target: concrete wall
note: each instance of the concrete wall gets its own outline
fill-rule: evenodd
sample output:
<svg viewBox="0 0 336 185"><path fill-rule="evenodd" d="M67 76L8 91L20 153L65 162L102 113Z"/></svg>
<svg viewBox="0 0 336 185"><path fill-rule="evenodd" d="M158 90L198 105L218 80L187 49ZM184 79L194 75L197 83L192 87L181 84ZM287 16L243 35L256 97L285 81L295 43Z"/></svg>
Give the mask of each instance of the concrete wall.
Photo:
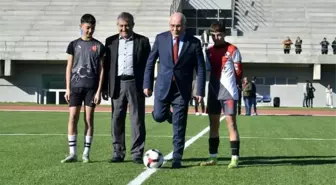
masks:
<svg viewBox="0 0 336 185"><path fill-rule="evenodd" d="M32 102L37 103L41 101L41 96L42 92L41 89L48 88L43 85L47 78L54 76L54 77L58 77L57 83L56 86L63 85L63 87L58 87L61 89L65 88L65 69L66 65L65 61L46 62L26 61L13 61L13 76L5 77L0 77L0 102ZM55 93L48 93L48 97L47 102L52 104L55 103ZM146 99L146 104L152 105L154 101L153 97ZM65 103L63 96L65 94L60 94L60 103ZM103 101L102 99L102 104L110 104L110 101Z"/></svg>
<svg viewBox="0 0 336 185"><path fill-rule="evenodd" d="M65 62L52 62L48 63L27 62L29 61L22 62L14 61L13 66L13 71L14 75L9 77L0 78L0 102L38 102L38 98L44 83L46 76L59 76L60 78L59 83L64 83L61 78L64 78L65 66ZM302 65L288 64L264 64L244 63L244 76L250 77L254 76L261 77L284 77L297 78L298 84L292 85L258 85L258 93L262 95L271 95L271 97L280 97L281 101L281 106L302 106L303 88L306 80L312 81L313 73L313 65L309 64ZM321 80L313 82L316 89L314 102L314 106L319 107L325 106L325 88L329 83L336 91L336 82L335 78L336 70L336 65L322 65L321 70ZM55 95L50 92L48 100L50 104L55 102ZM153 105L154 100L153 96L146 99L146 105ZM109 104L109 101L103 101L102 104ZM336 94L334 94L334 102L336 105ZM63 100L63 94L60 97L61 103Z"/></svg>
<svg viewBox="0 0 336 185"><path fill-rule="evenodd" d="M232 9L231 4L232 6L232 0L185 0L183 5L183 9Z"/></svg>
<svg viewBox="0 0 336 185"><path fill-rule="evenodd" d="M42 86L42 75L64 75L65 69L65 62L58 62L54 63L52 62L48 63L44 63L28 62L29 61L21 62L13 61L13 76L6 77L0 78L0 90L1 94L0 99L1 102L37 102L38 94Z"/></svg>
<svg viewBox="0 0 336 185"><path fill-rule="evenodd" d="M244 76L253 77L251 76L264 77L296 77L299 84L293 85L257 85L258 93L263 94L271 95L272 99L275 97L280 97L281 106L286 106L301 107L303 98L303 89L307 79L313 83L313 85L316 89L314 103L314 107L324 107L326 103L325 92L326 87L329 83L333 87L334 91L334 104L336 101L336 96L335 92L336 88L336 82L335 78L336 70L336 65L322 65L321 74L321 80L315 81L312 80L313 74L313 65L305 64L300 65L288 64L244 64Z"/></svg>

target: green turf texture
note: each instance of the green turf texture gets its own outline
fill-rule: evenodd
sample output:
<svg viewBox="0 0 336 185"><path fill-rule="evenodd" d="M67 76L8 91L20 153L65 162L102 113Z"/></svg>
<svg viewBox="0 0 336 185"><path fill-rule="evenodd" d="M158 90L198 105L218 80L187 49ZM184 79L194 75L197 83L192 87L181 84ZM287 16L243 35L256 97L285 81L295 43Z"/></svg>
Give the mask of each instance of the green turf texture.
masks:
<svg viewBox="0 0 336 185"><path fill-rule="evenodd" d="M183 164L185 168L176 170L170 169L171 163L167 162L162 168L146 180L144 184L177 185L195 184L210 185L218 184L251 185L335 185L336 163L336 140L314 140L310 138L331 139L336 139L336 117L309 117L261 116L251 117L239 116L238 121L241 138L241 152L240 168L231 170L227 169L230 155L229 142L226 138L228 134L224 122L221 127L221 140L219 152L219 165L210 167L201 167L196 165L208 156L208 134L200 138L185 151ZM60 162L68 152L67 139L67 113L35 112L0 112L0 165L0 184L51 184L114 184L119 185L126 184L133 179L144 170L144 165L134 164L130 161L130 123L128 117L126 122L127 138L127 153L126 162L117 164L107 162L111 158L112 148L110 113L96 113L95 132L91 152L92 163L84 165L80 162L69 164L61 164ZM165 155L172 151L172 126L166 122L159 124L154 122L148 114L146 118L146 128L147 132L146 149L157 148ZM188 120L187 139L197 134L209 125L207 116L196 116L190 115ZM79 125L78 150L80 160L83 149L83 121ZM7 136L1 135L6 133L47 134L61 134L63 135ZM279 139L281 138L307 138L299 140ZM260 137L258 138L243 138L245 137Z"/></svg>

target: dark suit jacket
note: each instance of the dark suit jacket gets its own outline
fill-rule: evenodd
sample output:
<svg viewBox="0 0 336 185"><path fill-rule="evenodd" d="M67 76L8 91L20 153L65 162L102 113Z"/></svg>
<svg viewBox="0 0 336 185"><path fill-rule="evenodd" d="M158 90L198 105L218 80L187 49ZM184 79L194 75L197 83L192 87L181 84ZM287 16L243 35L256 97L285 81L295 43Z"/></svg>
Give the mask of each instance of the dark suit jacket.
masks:
<svg viewBox="0 0 336 185"><path fill-rule="evenodd" d="M117 34L107 38L105 44L106 50L106 56L104 64L105 73L104 71L103 91L108 91L111 98L117 98L119 94L120 82L118 79L118 56L119 38L119 34ZM134 47L133 52L133 67L137 90L138 92L143 94L143 87L142 89L145 68L148 57L151 50L149 40L147 37L134 33L133 36Z"/></svg>
<svg viewBox="0 0 336 185"><path fill-rule="evenodd" d="M145 74L143 88L153 89L154 74L154 70L155 64L158 58L160 62L160 66L156 82L154 95L161 100L166 100L167 96L169 92L172 81L172 77L174 76L178 88L180 92L182 97L185 101L189 101L191 97L192 84L193 78L193 73L196 68L197 75L197 95L204 97L205 93L205 85L206 77L204 56L202 50L201 44L199 40L195 37L191 35L186 33L184 37L183 45L176 65L174 64L173 57L173 45L172 36L170 32L164 32L157 35L151 52L148 59Z"/></svg>

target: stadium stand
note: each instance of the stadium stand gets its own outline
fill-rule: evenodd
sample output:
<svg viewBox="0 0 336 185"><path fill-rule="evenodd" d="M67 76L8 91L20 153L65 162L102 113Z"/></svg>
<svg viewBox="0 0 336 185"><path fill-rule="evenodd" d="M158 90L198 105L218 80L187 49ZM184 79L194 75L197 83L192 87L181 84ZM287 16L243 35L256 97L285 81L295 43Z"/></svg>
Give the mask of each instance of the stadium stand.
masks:
<svg viewBox="0 0 336 185"><path fill-rule="evenodd" d="M281 42L288 36L294 41L299 36L303 41L303 55L320 54L321 48L319 44L325 36L330 43L334 40L336 27L336 4L334 0L325 0L321 1L309 0L295 0L297 1L287 0L236 0L235 9L238 34L240 33L244 37L236 37L228 38L238 44L244 53L266 52L269 54L283 54L283 51L278 49L281 47Z"/></svg>
<svg viewBox="0 0 336 185"><path fill-rule="evenodd" d="M91 13L97 18L97 24L95 37L103 43L105 38L116 32L116 19L118 14L123 11L128 11L134 15L136 24L134 31L152 38L158 33L167 29L169 12L172 1L158 0L154 1L148 0L129 0L121 1L113 0L71 1L61 0L57 1L53 0L39 0L30 2L15 0L0 0L0 25L2 29L0 33L0 47L1 59L22 60L63 60L65 49L68 43L80 34L79 26L80 17L85 13Z"/></svg>
<svg viewBox="0 0 336 185"><path fill-rule="evenodd" d="M180 1L172 0L126 0L122 1L112 0L93 0L85 1L77 0L73 1L61 0L40 0L34 1L10 0L0 0L0 24L1 28L0 37L0 86L1 96L0 101L16 102L59 103L64 103L62 96L64 92L64 71L66 56L65 51L69 42L79 37L80 33L79 24L81 16L86 13L91 13L98 19L94 37L104 43L106 38L118 32L116 25L117 15L124 11L132 13L135 18L135 31L140 34L146 35L152 41L157 33L167 30L170 11L178 10Z"/></svg>
<svg viewBox="0 0 336 185"><path fill-rule="evenodd" d="M84 13L91 13L97 18L95 37L102 42L110 35L117 33L116 22L117 15L123 11L131 12L135 18L135 32L148 36L152 43L156 34L168 29L168 17L173 10L182 11L183 5L188 5L189 15L193 20L188 23L197 34L208 28L212 19L223 19L233 35L226 37L226 40L238 46L243 56L245 75L250 77L257 76L258 88L260 93L269 97L280 97L282 106L302 106L303 88L306 80L314 81L314 85L317 90L315 94L315 106L325 106L325 88L328 83L335 89L336 55L332 55L330 46L328 55L320 55L320 42L325 36L330 43L334 40L336 27L336 0L325 0L321 1L307 0L213 0L206 1L200 0L101 0L76 1L57 0L40 0L28 2L23 0L0 0L0 24L1 28L0 37L0 101L12 101L46 103L62 103L62 94L64 90L65 50L69 42L80 36L79 24L80 18ZM297 36L303 40L302 55L295 55L293 51L288 55L283 55L282 42L288 35L294 43ZM147 99L148 104L152 104L154 99ZM42 98L45 94L49 98Z"/></svg>

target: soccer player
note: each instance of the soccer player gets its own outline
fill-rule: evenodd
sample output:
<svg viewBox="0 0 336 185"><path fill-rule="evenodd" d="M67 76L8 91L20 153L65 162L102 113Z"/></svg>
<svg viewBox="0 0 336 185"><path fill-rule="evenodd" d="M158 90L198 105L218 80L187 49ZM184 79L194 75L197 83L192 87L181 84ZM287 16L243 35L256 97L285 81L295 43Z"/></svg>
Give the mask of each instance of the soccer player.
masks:
<svg viewBox="0 0 336 185"><path fill-rule="evenodd" d="M206 52L208 60L207 61L207 69L210 73L210 80L209 84L207 106L210 124L209 150L210 158L206 161L199 164L202 166L216 165L217 161L218 149L220 140L219 135L220 115L222 110L223 110L226 120L227 127L229 132L229 136L232 155L231 161L227 168L234 168L238 167L238 162L240 143L236 120L238 93L237 85L241 79L242 75L241 55L238 49L233 45L224 41L225 33L225 27L219 22L211 24L210 33L214 42L214 46L208 48Z"/></svg>
<svg viewBox="0 0 336 185"><path fill-rule="evenodd" d="M75 162L77 161L77 124L79 119L81 107L83 102L85 106L84 111L85 134L84 149L82 159L84 164L90 162L89 156L90 148L92 142L93 136L94 110L96 105L100 103L101 97L102 82L104 69L103 69L104 45L93 37L96 21L93 15L89 14L86 14L82 16L80 21L81 37L69 43L66 53L68 54L66 73L66 88L65 99L69 105L68 137L68 139L70 154L65 159L61 161L62 163Z"/></svg>

